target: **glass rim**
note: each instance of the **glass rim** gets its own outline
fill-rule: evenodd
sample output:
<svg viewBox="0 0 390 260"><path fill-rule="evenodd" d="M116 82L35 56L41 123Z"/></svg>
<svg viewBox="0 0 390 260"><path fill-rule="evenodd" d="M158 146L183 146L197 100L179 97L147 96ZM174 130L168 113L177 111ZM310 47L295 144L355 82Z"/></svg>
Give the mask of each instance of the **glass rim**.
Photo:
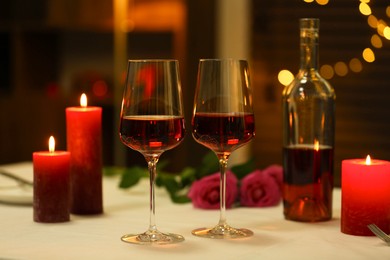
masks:
<svg viewBox="0 0 390 260"><path fill-rule="evenodd" d="M153 62L178 62L178 60L176 59L128 59L128 62L136 62L140 63Z"/></svg>
<svg viewBox="0 0 390 260"><path fill-rule="evenodd" d="M199 59L200 62L207 61L228 61L243 62L248 62L248 60L244 59L227 58L226 58L202 58L204 59Z"/></svg>

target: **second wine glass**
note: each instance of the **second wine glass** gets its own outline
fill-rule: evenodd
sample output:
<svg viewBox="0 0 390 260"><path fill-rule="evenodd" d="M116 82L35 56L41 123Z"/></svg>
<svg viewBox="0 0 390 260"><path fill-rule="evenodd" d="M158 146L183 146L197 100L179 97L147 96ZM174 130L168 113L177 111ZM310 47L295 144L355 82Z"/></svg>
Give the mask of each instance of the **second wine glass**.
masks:
<svg viewBox="0 0 390 260"><path fill-rule="evenodd" d="M130 60L128 64L126 85L123 95L120 119L120 139L127 146L141 153L145 158L147 162L150 176L150 222L148 230L141 234L129 234L122 237L123 242L139 244L168 244L180 242L184 240L183 236L170 233L163 233L158 230L155 223L155 189L156 167L158 161L161 154L165 151L173 148L180 144L184 137L185 132L183 111L181 89L178 66L178 61L174 60Z"/></svg>
<svg viewBox="0 0 390 260"><path fill-rule="evenodd" d="M214 151L218 158L220 166L220 219L218 224L212 228L201 228L191 231L194 235L202 237L215 238L239 238L252 236L253 232L247 229L242 228L238 229L228 225L226 219L226 172L229 156L233 151L249 142L255 135L254 113L252 107L252 98L250 86L248 63L244 60L222 59L204 59L199 62L197 82L192 123L192 135L197 142Z"/></svg>

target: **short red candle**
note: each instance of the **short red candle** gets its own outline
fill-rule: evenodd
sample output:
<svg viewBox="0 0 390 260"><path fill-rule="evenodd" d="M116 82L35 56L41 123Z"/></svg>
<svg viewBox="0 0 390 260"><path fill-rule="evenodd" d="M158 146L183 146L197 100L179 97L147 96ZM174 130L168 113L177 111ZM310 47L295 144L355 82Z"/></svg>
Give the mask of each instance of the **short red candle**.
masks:
<svg viewBox="0 0 390 260"><path fill-rule="evenodd" d="M34 221L39 222L44 222L49 223L69 221L70 217L69 204L70 195L69 190L70 153L65 151L54 151L54 138L51 137L53 145L52 151L42 151L33 153L33 169L34 175L33 209Z"/></svg>
<svg viewBox="0 0 390 260"><path fill-rule="evenodd" d="M82 96L81 104L85 97L85 103L78 107L72 107L66 108L67 147L71 154L71 170L70 174L71 188L71 201L70 206L71 213L78 214L99 214L103 212L102 197L102 125L101 121L102 115L102 107L86 107L86 96Z"/></svg>
<svg viewBox="0 0 390 260"><path fill-rule="evenodd" d="M371 160L371 164L366 164L366 159L353 159L342 161L342 200L341 223L341 231L346 234L362 236L372 236L373 234L367 227L367 225L373 223L379 226L385 233L390 233L390 162L382 160Z"/></svg>

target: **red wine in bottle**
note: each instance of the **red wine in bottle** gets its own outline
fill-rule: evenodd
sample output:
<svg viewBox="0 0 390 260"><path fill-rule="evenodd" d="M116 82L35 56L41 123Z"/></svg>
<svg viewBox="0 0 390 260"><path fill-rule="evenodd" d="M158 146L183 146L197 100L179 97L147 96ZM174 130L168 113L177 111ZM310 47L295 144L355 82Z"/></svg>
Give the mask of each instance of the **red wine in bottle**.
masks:
<svg viewBox="0 0 390 260"><path fill-rule="evenodd" d="M286 219L311 222L329 220L332 216L332 198L333 176L333 148L329 146L321 146L317 147L306 145L296 145L283 148L284 164L284 179L283 192L284 214Z"/></svg>

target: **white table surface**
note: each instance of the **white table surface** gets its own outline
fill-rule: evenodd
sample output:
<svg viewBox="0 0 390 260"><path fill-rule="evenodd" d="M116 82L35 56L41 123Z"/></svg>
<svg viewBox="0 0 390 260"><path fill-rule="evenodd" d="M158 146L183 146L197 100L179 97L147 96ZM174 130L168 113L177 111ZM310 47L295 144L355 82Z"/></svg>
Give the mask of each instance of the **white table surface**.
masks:
<svg viewBox="0 0 390 260"><path fill-rule="evenodd" d="M253 237L240 240L216 240L194 237L191 233L192 228L216 225L219 215L218 210L206 210L194 209L190 203L182 205L172 203L164 189L157 189L156 196L157 225L161 231L182 234L186 240L182 243L166 246L153 246L135 245L122 242L120 238L123 234L144 232L148 228L149 215L148 180L143 181L135 187L124 191L117 187L118 179L104 177L104 214L97 216L81 216L71 215L71 222L56 224L34 223L32 206L20 206L0 204L0 259L219 259L355 259L390 259L390 247L375 237L362 237L346 235L340 232L340 189L334 190L334 217L332 221L317 223L302 223L283 220L282 205L266 208L235 208L227 211L228 223L235 227L243 227L251 229L254 233ZM32 164L27 162L13 165L4 165L0 167L23 176L27 179L32 179ZM0 178L0 184L5 181Z"/></svg>

